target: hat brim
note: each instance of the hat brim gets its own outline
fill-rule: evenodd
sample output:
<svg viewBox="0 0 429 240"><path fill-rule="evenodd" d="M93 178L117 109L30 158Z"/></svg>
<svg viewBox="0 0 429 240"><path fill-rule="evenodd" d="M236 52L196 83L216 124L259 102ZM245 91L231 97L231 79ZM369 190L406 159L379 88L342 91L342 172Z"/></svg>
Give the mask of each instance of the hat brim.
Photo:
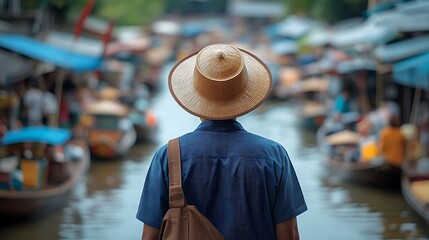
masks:
<svg viewBox="0 0 429 240"><path fill-rule="evenodd" d="M253 110L263 103L270 93L272 84L272 78L271 73L267 65L260 59L251 53L239 48L243 56L248 78L248 83L240 94L232 98L220 101L206 98L201 95L194 87L194 70L198 52L194 53L178 62L170 72L168 80L169 89L173 97L181 107L191 114L209 120L217 120L232 119L243 115Z"/></svg>

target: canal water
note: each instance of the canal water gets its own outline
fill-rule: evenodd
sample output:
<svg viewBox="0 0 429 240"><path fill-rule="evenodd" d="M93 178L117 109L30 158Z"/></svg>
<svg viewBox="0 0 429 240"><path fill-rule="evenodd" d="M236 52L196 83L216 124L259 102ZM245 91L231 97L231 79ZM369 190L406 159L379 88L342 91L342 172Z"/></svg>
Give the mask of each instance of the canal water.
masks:
<svg viewBox="0 0 429 240"><path fill-rule="evenodd" d="M252 113L238 119L247 130L275 140L283 144L288 151L297 172L308 206L309 210L297 218L302 240L345 239L349 240L406 239L429 239L429 229L405 202L399 189L377 189L345 183L328 174L322 163L316 142L315 133L301 128L296 112L300 106L293 102L278 102L268 101ZM156 149L170 139L195 129L199 123L198 119L188 114L176 104L166 88L166 77L162 76L161 90L153 102L160 126L157 143L136 145L125 158L106 162L94 160L86 178L74 189L64 208L47 216L23 223L0 227L0 240L28 240L81 239L92 240L141 239L142 225L135 216L145 176L153 154ZM163 73L167 73L170 67L167 67Z"/></svg>

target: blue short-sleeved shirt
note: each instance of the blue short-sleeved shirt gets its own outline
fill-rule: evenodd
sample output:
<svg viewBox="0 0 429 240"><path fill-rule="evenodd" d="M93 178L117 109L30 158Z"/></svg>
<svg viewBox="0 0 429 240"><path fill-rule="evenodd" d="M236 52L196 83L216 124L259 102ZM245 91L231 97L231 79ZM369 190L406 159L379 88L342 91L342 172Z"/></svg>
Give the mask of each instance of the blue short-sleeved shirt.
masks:
<svg viewBox="0 0 429 240"><path fill-rule="evenodd" d="M335 100L335 108L334 108L337 112L342 113L346 113L350 111L349 100L348 100L341 95L339 95Z"/></svg>
<svg viewBox="0 0 429 240"><path fill-rule="evenodd" d="M226 120L222 121L203 121L195 131L180 137L180 143L182 166L182 177L184 194L188 204L194 205L210 220L226 239L240 240L265 239L275 239L275 224L288 220L304 212L307 208L295 171L284 147L273 141L248 132L235 120ZM168 188L167 145L163 145L155 154L147 174L136 218L153 227L159 228L165 214L169 207L168 196Z"/></svg>

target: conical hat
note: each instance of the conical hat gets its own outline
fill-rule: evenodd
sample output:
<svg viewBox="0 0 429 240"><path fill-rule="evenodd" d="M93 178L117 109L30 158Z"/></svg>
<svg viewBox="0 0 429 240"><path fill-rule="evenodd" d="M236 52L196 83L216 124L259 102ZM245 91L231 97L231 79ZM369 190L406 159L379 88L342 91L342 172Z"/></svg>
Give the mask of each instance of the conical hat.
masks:
<svg viewBox="0 0 429 240"><path fill-rule="evenodd" d="M329 83L327 79L321 78L310 78L312 79L303 80L300 85L299 90L301 92L322 92L327 90L328 89L328 85Z"/></svg>
<svg viewBox="0 0 429 240"><path fill-rule="evenodd" d="M231 119L245 114L251 111L260 105L267 97L271 88L271 74L267 66L257 57L249 52L231 45L217 44L206 46L200 51L185 58L176 64L171 71L169 75L169 88L172 95L181 107L193 115L207 119L217 120L224 119Z"/></svg>
<svg viewBox="0 0 429 240"><path fill-rule="evenodd" d="M115 88L111 87L107 87L101 90L99 95L100 97L100 99L107 100L115 100L119 98L121 94L119 90Z"/></svg>
<svg viewBox="0 0 429 240"><path fill-rule="evenodd" d="M124 116L128 114L128 108L125 106L117 102L109 100L102 100L97 102L96 102L89 105L85 108L85 111L89 114L112 115L117 116Z"/></svg>
<svg viewBox="0 0 429 240"><path fill-rule="evenodd" d="M326 110L324 106L321 104L317 102L308 102L303 106L301 114L304 116L306 116L310 117L324 115L326 114Z"/></svg>
<svg viewBox="0 0 429 240"><path fill-rule="evenodd" d="M358 133L348 130L344 130L330 135L325 138L326 142L331 145L343 145L354 144L358 144L360 139L360 135Z"/></svg>

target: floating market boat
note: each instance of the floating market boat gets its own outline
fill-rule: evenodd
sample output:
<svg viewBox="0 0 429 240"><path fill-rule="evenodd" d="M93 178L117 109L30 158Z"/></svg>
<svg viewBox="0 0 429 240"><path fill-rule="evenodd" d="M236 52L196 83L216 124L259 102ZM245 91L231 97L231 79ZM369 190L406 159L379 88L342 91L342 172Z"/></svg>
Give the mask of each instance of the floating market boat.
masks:
<svg viewBox="0 0 429 240"><path fill-rule="evenodd" d="M300 107L299 115L302 120L300 122L305 128L313 130L317 130L323 123L328 114L328 109L324 106L323 101L327 91L329 83L328 79L322 78L312 78L300 81L295 84L295 94L300 97L304 99L304 103L302 107Z"/></svg>
<svg viewBox="0 0 429 240"><path fill-rule="evenodd" d="M349 130L344 130L332 134L324 138L323 142L319 144L325 156L324 163L332 172L335 175L346 181L377 187L386 186L394 187L399 186L401 172L401 168L391 165L383 157L373 157L369 159L363 159L363 154L359 146L360 136L359 134Z"/></svg>
<svg viewBox="0 0 429 240"><path fill-rule="evenodd" d="M137 135L134 127L128 116L129 112L127 107L114 100L105 99L88 105L85 110L86 114L85 128L86 127L88 135L88 143L92 156L101 159L105 159L121 157L126 154L131 147L135 144Z"/></svg>
<svg viewBox="0 0 429 240"><path fill-rule="evenodd" d="M17 130L10 131L1 139L1 146L3 149L3 156L0 160L0 214L3 219L17 219L44 214L64 206L68 196L75 185L82 179L90 165L90 156L86 143L77 139L71 139L71 132L64 129L45 127L27 127Z"/></svg>
<svg viewBox="0 0 429 240"><path fill-rule="evenodd" d="M421 216L429 227L429 172L426 173L414 174L406 171L405 170L401 180L401 187L402 193L406 201L415 212Z"/></svg>

